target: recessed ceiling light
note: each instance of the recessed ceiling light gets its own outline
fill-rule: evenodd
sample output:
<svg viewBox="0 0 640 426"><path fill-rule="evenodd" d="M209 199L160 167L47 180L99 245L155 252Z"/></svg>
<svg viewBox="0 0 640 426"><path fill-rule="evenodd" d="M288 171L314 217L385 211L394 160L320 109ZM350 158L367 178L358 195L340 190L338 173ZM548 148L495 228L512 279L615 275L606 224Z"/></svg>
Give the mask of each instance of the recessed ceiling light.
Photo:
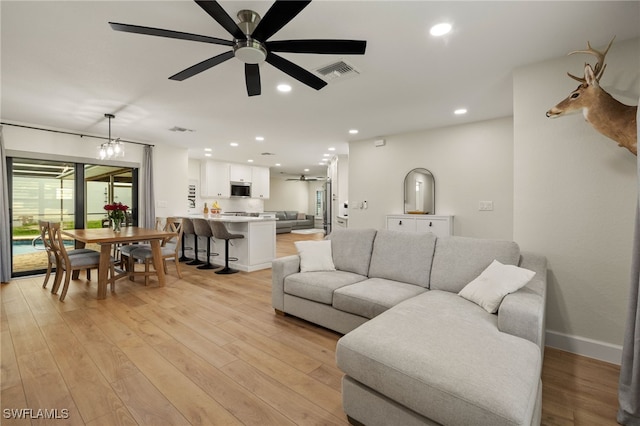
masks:
<svg viewBox="0 0 640 426"><path fill-rule="evenodd" d="M210 153L205 153L205 155L204 153L205 157L210 157L213 155Z"/></svg>
<svg viewBox="0 0 640 426"><path fill-rule="evenodd" d="M239 146L240 145L236 142L232 142L231 141L230 146L235 147Z"/></svg>
<svg viewBox="0 0 640 426"><path fill-rule="evenodd" d="M463 108L459 108L461 109L456 109L454 112L455 115L463 115L467 113L467 109Z"/></svg>
<svg viewBox="0 0 640 426"><path fill-rule="evenodd" d="M440 23L431 27L430 32L431 36L441 36L446 34L450 32L452 28L451 24L447 23Z"/></svg>
<svg viewBox="0 0 640 426"><path fill-rule="evenodd" d="M289 92L293 89L292 88L290 85L286 84L280 84L277 86L277 90L281 92Z"/></svg>
<svg viewBox="0 0 640 426"><path fill-rule="evenodd" d="M330 151L334 151L337 149L334 147L329 147L328 150Z"/></svg>
<svg viewBox="0 0 640 426"><path fill-rule="evenodd" d="M322 155L325 157L329 157L331 154L326 153Z"/></svg>
<svg viewBox="0 0 640 426"><path fill-rule="evenodd" d="M311 170L307 168L306 169L305 167L304 172L308 172Z"/></svg>
<svg viewBox="0 0 640 426"><path fill-rule="evenodd" d="M276 167L280 167L282 165L280 163L276 163L275 165Z"/></svg>
<svg viewBox="0 0 640 426"><path fill-rule="evenodd" d="M255 139L257 141L264 141L264 137L260 136L256 136Z"/></svg>
<svg viewBox="0 0 640 426"><path fill-rule="evenodd" d="M358 133L358 129L351 129L350 131L349 129L349 133L353 135L357 135Z"/></svg>
<svg viewBox="0 0 640 426"><path fill-rule="evenodd" d="M255 161L253 159L249 159L248 158L247 162L251 163Z"/></svg>
<svg viewBox="0 0 640 426"><path fill-rule="evenodd" d="M207 152L212 152L212 149L210 148L204 148L204 151Z"/></svg>

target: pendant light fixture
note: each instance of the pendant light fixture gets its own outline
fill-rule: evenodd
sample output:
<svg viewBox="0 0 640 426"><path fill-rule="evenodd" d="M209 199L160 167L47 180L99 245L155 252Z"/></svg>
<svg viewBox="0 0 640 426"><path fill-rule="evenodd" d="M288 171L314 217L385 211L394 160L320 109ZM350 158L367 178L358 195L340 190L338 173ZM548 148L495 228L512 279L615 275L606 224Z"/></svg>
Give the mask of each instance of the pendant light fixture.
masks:
<svg viewBox="0 0 640 426"><path fill-rule="evenodd" d="M115 119L115 115L107 113L103 115L108 119L109 130L108 137L108 142L101 144L98 151L98 158L102 160L107 159L120 158L124 157L124 146L120 139L120 138L113 140L111 136L111 119Z"/></svg>

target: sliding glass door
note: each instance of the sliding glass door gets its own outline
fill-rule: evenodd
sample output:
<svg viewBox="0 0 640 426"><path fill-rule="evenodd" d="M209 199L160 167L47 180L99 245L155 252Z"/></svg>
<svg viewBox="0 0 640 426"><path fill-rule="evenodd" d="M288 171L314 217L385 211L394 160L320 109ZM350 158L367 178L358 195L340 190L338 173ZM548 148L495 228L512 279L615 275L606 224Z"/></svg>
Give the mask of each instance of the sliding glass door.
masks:
<svg viewBox="0 0 640 426"><path fill-rule="evenodd" d="M136 212L137 176L137 169L122 167L74 163L70 162L19 158L8 158L12 235L12 276L21 276L40 273L46 271L47 259L39 233L38 220L62 222L65 229L108 226L107 217L103 208L106 203L121 202L131 207L131 211ZM135 216L131 221L137 223Z"/></svg>
<svg viewBox="0 0 640 426"><path fill-rule="evenodd" d="M12 172L11 187L12 258L12 270L14 276L23 275L28 272L36 273L46 270L47 260L42 242L39 237L38 221L42 220L63 222L65 227L73 227L75 219L74 202L75 196L74 192L75 172L73 163L53 161L13 158L8 169Z"/></svg>

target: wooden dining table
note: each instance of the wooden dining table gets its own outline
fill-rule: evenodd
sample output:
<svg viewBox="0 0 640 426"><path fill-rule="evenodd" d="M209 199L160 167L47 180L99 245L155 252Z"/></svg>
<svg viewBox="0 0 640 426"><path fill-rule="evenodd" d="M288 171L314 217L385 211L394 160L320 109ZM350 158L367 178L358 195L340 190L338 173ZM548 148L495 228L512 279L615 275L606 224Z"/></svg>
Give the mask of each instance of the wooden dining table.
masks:
<svg viewBox="0 0 640 426"><path fill-rule="evenodd" d="M110 281L109 274L112 249L114 244L142 242L149 241L152 251L154 268L157 274L158 282L161 287L165 285L165 276L161 251L161 246L162 240L178 236L173 232L137 227L123 227L117 232L110 228L101 228L62 230L62 234L74 239L76 242L76 248L82 248L87 244L94 243L100 245L100 262L98 272L98 286L97 299L105 299L107 292L107 285ZM110 278L113 280L128 275L123 273L118 276Z"/></svg>

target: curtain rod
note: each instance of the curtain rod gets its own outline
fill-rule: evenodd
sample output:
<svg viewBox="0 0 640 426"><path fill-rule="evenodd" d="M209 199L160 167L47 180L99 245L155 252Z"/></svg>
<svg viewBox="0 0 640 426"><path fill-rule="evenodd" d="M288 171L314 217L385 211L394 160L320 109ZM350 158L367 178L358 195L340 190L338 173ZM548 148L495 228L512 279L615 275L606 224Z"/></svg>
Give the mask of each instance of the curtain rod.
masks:
<svg viewBox="0 0 640 426"><path fill-rule="evenodd" d="M18 127L36 130L46 131L56 133L72 135L78 136L82 138L87 137L105 140L109 140L109 138L107 137L96 136L78 133L72 132L49 129L30 126L10 123L0 122L1 125L5 125ZM155 145L120 139L120 142L122 142L152 147Z"/></svg>

